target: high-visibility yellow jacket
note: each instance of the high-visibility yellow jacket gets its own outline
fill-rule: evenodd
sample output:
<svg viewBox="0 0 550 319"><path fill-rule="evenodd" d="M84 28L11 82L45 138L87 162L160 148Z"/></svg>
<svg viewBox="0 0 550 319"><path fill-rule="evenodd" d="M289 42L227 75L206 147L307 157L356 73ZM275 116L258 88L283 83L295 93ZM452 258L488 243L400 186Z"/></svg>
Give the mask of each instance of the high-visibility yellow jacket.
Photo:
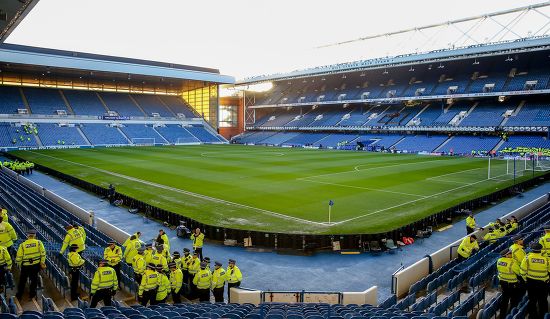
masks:
<svg viewBox="0 0 550 319"><path fill-rule="evenodd" d="M497 260L497 265L498 277L500 281L504 281L510 283L515 283L518 281L517 276L514 272L512 268L513 266L513 259L511 258L506 257L502 257Z"/></svg>
<svg viewBox="0 0 550 319"><path fill-rule="evenodd" d="M181 269L187 271L189 269L189 265L192 259L192 256L189 254L182 258L182 264Z"/></svg>
<svg viewBox="0 0 550 319"><path fill-rule="evenodd" d="M513 263L512 268L514 272L517 276L520 276L520 269L521 263L524 259L526 255L526 254L522 246L518 244L515 243L511 245L510 249L512 253L512 255Z"/></svg>
<svg viewBox="0 0 550 319"><path fill-rule="evenodd" d="M163 273L159 273L159 281L158 290L156 295L156 299L157 301L164 300L167 296L170 291L170 281L167 276Z"/></svg>
<svg viewBox="0 0 550 319"><path fill-rule="evenodd" d="M166 233L164 233L161 237L162 241L163 239L163 243L165 246L165 250L169 252L170 250L170 246L169 239Z"/></svg>
<svg viewBox="0 0 550 319"><path fill-rule="evenodd" d="M12 260L10 255L6 247L0 246L0 266L4 266L8 269L10 269L12 265Z"/></svg>
<svg viewBox="0 0 550 319"><path fill-rule="evenodd" d="M220 267L220 268L214 270L212 274L212 283L211 287L212 289L216 288L220 288L224 287L226 280L226 272L224 268Z"/></svg>
<svg viewBox="0 0 550 319"><path fill-rule="evenodd" d="M157 266L160 265L162 266L164 272L168 270L168 266L167 261L165 257L162 253L157 252L152 256L151 260L150 264L151 263Z"/></svg>
<svg viewBox="0 0 550 319"><path fill-rule="evenodd" d="M180 290L183 282L183 274L181 270L176 268L175 270L171 270L170 273L170 285L171 289L177 293L179 293Z"/></svg>
<svg viewBox="0 0 550 319"><path fill-rule="evenodd" d="M28 239L21 244L20 245L17 251L16 260L16 264L25 266L34 265L41 263L45 264L46 254L43 243L39 240L32 238L34 239Z"/></svg>
<svg viewBox="0 0 550 319"><path fill-rule="evenodd" d="M200 269L200 259L198 258L193 258L189 261L188 266L188 270L189 274L193 275L197 273Z"/></svg>
<svg viewBox="0 0 550 319"><path fill-rule="evenodd" d="M123 256L128 264L131 264L134 256L138 255L138 250L141 246L141 243L138 238L133 240L129 241L125 247L124 253Z"/></svg>
<svg viewBox="0 0 550 319"><path fill-rule="evenodd" d="M1 213L2 221L9 222L8 218L8 214L7 209L1 209Z"/></svg>
<svg viewBox="0 0 550 319"><path fill-rule="evenodd" d="M539 240L539 243L543 246L542 250L542 254L547 257L549 257L550 255L550 232L549 233L545 233Z"/></svg>
<svg viewBox="0 0 550 319"><path fill-rule="evenodd" d="M242 281L242 274L238 266L234 265L233 268L229 267L227 268L226 275L226 279L228 283L236 283Z"/></svg>
<svg viewBox="0 0 550 319"><path fill-rule="evenodd" d="M144 251L144 256L146 263L147 264L151 263L152 255L153 257L154 251L153 252L152 248L146 248L145 253Z"/></svg>
<svg viewBox="0 0 550 319"><path fill-rule="evenodd" d="M510 232L511 232L518 228L519 226L520 225L516 222L512 222L511 225L512 226L510 230Z"/></svg>
<svg viewBox="0 0 550 319"><path fill-rule="evenodd" d="M497 234L493 231L494 232L488 232L488 233L484 235L483 240L488 241L491 243L492 243L496 242L496 238L497 240L498 238Z"/></svg>
<svg viewBox="0 0 550 319"><path fill-rule="evenodd" d="M105 248L104 253L104 259L106 259L109 265L112 266L117 265L122 259L122 249L118 246L115 245L114 250L109 247Z"/></svg>
<svg viewBox="0 0 550 319"><path fill-rule="evenodd" d="M137 240L139 240L139 236L138 236L137 232L135 233L126 239L122 246L125 247L127 246L130 241L132 236L135 236Z"/></svg>
<svg viewBox="0 0 550 319"><path fill-rule="evenodd" d="M3 220L0 224L0 245L6 247L10 247L13 245L13 241L16 241L18 238L13 227L8 222L4 221Z"/></svg>
<svg viewBox="0 0 550 319"><path fill-rule="evenodd" d="M144 291L147 291L158 288L160 280L160 278L159 274L155 271L150 269L146 269L142 277L142 279L139 287L138 296L142 296Z"/></svg>
<svg viewBox="0 0 550 319"><path fill-rule="evenodd" d="M91 294L93 294L99 290L104 289L118 290L118 281L115 270L113 268L106 266L101 266L103 267L98 267L96 271L92 280L91 287Z"/></svg>
<svg viewBox="0 0 550 319"><path fill-rule="evenodd" d="M461 243L458 248L458 254L465 258L469 258L475 248L477 251L479 248L477 241L475 240L472 242L470 242L470 237L465 237Z"/></svg>
<svg viewBox="0 0 550 319"><path fill-rule="evenodd" d="M86 239L87 237L86 232L84 228L85 227L79 226L74 228L76 229L80 232L83 239L84 244L86 243Z"/></svg>
<svg viewBox="0 0 550 319"><path fill-rule="evenodd" d="M67 232L62 245L60 252L61 253L63 254L66 249L71 245L74 244L78 245L77 252L82 252L85 248L84 239L83 239L81 231L75 228L70 228Z"/></svg>
<svg viewBox="0 0 550 319"><path fill-rule="evenodd" d="M193 248L203 248L204 236L205 238L204 233L201 233L197 236L193 233L190 238L193 242Z"/></svg>
<svg viewBox="0 0 550 319"><path fill-rule="evenodd" d="M475 229L476 225L475 218L471 216L468 216L466 219L466 226L473 229L474 227Z"/></svg>
<svg viewBox="0 0 550 319"><path fill-rule="evenodd" d="M540 253L531 252L525 257L521 264L520 269L520 273L522 277L526 280L527 279L545 281L549 280L550 264L547 258Z"/></svg>
<svg viewBox="0 0 550 319"><path fill-rule="evenodd" d="M176 264L177 269L180 269L181 271L182 267L182 259L180 258L173 258L172 261L173 262Z"/></svg>
<svg viewBox="0 0 550 319"><path fill-rule="evenodd" d="M70 267L78 267L82 266L85 262L85 261L78 252L69 252L68 257L69 268Z"/></svg>
<svg viewBox="0 0 550 319"><path fill-rule="evenodd" d="M132 266L134 273L141 275L145 272L146 266L145 259L143 255L138 254L134 256L132 260Z"/></svg>
<svg viewBox="0 0 550 319"><path fill-rule="evenodd" d="M193 284L197 286L198 289L210 289L211 285L212 275L211 270L207 268L205 269L200 269L195 275L193 280Z"/></svg>

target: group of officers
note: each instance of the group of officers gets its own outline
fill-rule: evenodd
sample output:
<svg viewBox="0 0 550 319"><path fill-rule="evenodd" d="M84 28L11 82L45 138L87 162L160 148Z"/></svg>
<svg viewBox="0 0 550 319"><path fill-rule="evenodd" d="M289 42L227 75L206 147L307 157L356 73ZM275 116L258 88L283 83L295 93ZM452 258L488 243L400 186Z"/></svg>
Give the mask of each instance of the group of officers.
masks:
<svg viewBox="0 0 550 319"><path fill-rule="evenodd" d="M14 171L19 174L24 175L28 175L32 174L35 164L31 162L27 161L23 162L20 162L16 160L17 161L6 161L2 163L0 160L0 167L4 166Z"/></svg>
<svg viewBox="0 0 550 319"><path fill-rule="evenodd" d="M220 261L215 261L212 270L210 258L202 256L202 249L204 241L204 235L198 227L191 234L190 238L193 244L193 252L187 248L183 248L183 257L177 250L170 254L170 243L167 234L161 229L154 243L145 244L140 240L141 232L137 232L129 237L120 248L114 240L104 249L103 259L99 261L98 267L92 279L90 307L96 307L100 300L106 305L111 305L111 299L116 293L120 286L121 274L121 262L123 261L133 268L135 281L138 287L138 300L142 305L164 303L171 295L173 303L180 303L182 295L190 300L210 301L210 292L214 295L215 302L224 302L224 293L226 282L229 289L240 286L242 279L242 274L234 259L229 259L227 270ZM78 288L80 269L84 263L81 253L85 250L85 243L86 235L82 228L77 225L67 225L67 232L60 252L61 254L69 247L68 260L71 271L71 299L75 300L79 297Z"/></svg>
<svg viewBox="0 0 550 319"><path fill-rule="evenodd" d="M550 292L550 224L544 225L544 235L530 245L530 252L526 253L524 249L524 241L521 235L513 236L513 245L501 252L501 256L497 261L497 271L502 294L502 300L500 306L500 319L506 318L508 311L519 304L526 291L528 296L528 312L530 318L542 318L548 311L548 303L547 298ZM489 225L489 231L484 237L484 241L491 243L517 229L518 225L517 219L513 216L505 223L498 219ZM458 259L467 259L480 248L475 235L471 234L459 244L458 253ZM467 219L467 228L476 227L472 214Z"/></svg>

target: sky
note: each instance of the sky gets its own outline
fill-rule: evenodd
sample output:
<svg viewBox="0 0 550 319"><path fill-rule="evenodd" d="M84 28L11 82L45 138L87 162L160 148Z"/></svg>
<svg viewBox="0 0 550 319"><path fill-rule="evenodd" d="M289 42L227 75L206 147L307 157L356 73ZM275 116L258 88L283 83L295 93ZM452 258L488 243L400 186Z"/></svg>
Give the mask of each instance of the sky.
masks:
<svg viewBox="0 0 550 319"><path fill-rule="evenodd" d="M102 54L217 68L221 73L234 76L238 79L256 75L277 73L332 63L345 62L376 56L395 55L393 50L377 52L378 45L365 44L360 46L340 47L325 49L316 48L323 45L355 38L513 8L541 2L529 0L519 2L514 0L464 0L460 1L438 0L389 0L385 1L353 0L328 1L322 0L210 0L206 1L166 0L41 0L9 37L6 42L34 46ZM425 51L423 44L413 50Z"/></svg>

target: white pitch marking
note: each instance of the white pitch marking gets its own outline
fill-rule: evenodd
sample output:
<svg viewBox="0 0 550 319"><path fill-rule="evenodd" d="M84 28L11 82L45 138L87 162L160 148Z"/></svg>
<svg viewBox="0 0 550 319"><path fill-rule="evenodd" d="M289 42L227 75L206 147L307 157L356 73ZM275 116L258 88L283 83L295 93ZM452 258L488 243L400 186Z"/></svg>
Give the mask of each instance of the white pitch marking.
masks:
<svg viewBox="0 0 550 319"><path fill-rule="evenodd" d="M441 177L453 175L463 173L470 171L484 169L486 168L482 167L480 168L476 168L460 171L446 174L435 176L428 178L425 179L427 180L431 180L439 182L448 182L452 183L469 184L466 182L461 182L457 181L445 180L442 181L437 179Z"/></svg>
<svg viewBox="0 0 550 319"><path fill-rule="evenodd" d="M281 156L285 156L287 154L280 152L268 152L270 151L262 152L235 152L237 151L231 152L224 152L212 151L210 152L203 152L199 155L202 157L217 157L215 156L208 156L210 155L214 155L222 153L222 157L227 154L232 155L230 154L237 155L256 154L266 154L281 157Z"/></svg>
<svg viewBox="0 0 550 319"><path fill-rule="evenodd" d="M383 212L389 210L407 205L416 202L423 200L441 195L447 193L463 188L478 184L482 182L489 181L489 179L485 179L465 185L464 185L451 189L431 195L426 197L413 200L407 202L382 209L369 213L358 216L337 222L333 222L332 225L339 225L351 221L365 217ZM501 177L507 174L503 174L495 177Z"/></svg>
<svg viewBox="0 0 550 319"><path fill-rule="evenodd" d="M425 198L426 196L422 195L406 193L381 189L376 189L364 187L350 185L325 182L320 181L310 180L306 178L303 178L299 180L309 182L336 186L343 187L351 188L360 189L372 191L389 193L401 195L402 195Z"/></svg>
<svg viewBox="0 0 550 319"><path fill-rule="evenodd" d="M311 224L323 226L327 226L327 224L323 222L316 222L282 214L250 206L229 201L208 196L172 187L152 182L117 173L87 165L60 158L58 158L48 155L39 153L32 151L27 151L31 153L63 161L95 170L108 174L144 184L151 186L168 190L181 193L198 198L213 202L225 204L226 205L250 209L266 214L274 216L307 224Z"/></svg>

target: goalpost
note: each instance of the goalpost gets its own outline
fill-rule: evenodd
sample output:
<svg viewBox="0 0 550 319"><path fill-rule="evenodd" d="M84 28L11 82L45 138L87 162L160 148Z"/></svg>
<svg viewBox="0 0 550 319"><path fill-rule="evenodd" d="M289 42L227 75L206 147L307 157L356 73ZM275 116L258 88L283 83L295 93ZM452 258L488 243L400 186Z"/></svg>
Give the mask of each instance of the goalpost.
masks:
<svg viewBox="0 0 550 319"><path fill-rule="evenodd" d="M155 145L155 138L132 138L131 141L134 145L141 146L151 146Z"/></svg>
<svg viewBox="0 0 550 319"><path fill-rule="evenodd" d="M499 179L497 178L508 179L524 176L528 174L534 174L538 172L545 172L550 171L550 159L536 155L529 155L531 156L496 158L488 158L488 179Z"/></svg>

